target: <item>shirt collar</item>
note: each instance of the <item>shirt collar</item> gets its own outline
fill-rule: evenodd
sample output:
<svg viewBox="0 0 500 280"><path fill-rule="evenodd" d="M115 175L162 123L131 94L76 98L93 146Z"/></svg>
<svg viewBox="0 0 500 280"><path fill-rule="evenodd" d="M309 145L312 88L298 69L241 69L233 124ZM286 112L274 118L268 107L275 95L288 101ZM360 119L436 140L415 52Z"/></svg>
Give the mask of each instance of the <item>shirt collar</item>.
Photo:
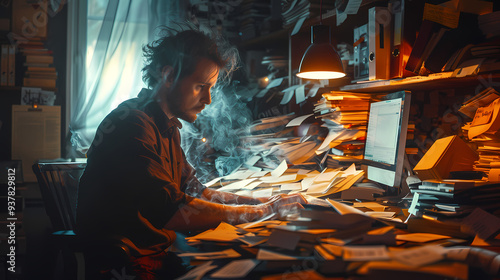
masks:
<svg viewBox="0 0 500 280"><path fill-rule="evenodd" d="M151 114L158 129L163 136L167 133L172 136L173 130L175 128L181 129L182 125L180 121L175 117L169 119L158 103L151 98L145 105L145 111ZM151 90L147 89L142 89L138 96L139 99L143 98L151 95Z"/></svg>

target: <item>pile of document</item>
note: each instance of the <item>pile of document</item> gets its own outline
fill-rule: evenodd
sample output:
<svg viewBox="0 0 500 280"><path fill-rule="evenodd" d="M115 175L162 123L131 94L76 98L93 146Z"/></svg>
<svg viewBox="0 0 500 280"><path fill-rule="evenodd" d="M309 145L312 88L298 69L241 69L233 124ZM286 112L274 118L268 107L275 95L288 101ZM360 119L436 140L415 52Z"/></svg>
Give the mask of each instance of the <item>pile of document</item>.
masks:
<svg viewBox="0 0 500 280"><path fill-rule="evenodd" d="M500 128L500 94L494 87L489 87L465 102L459 111L469 117L473 118L472 122L466 124L463 128L471 142L477 145L477 149L479 156L479 160L474 165L474 170L484 172L486 176L485 180L492 183L500 182L500 136L499 132Z"/></svg>
<svg viewBox="0 0 500 280"><path fill-rule="evenodd" d="M413 214L433 219L444 221L459 221L471 213L477 208L492 212L500 209L500 203L498 203L500 196L500 186L497 184L486 184L482 181L468 180L444 179L446 180L425 180L416 187L411 189L413 196L410 208Z"/></svg>
<svg viewBox="0 0 500 280"><path fill-rule="evenodd" d="M332 154L336 156L348 156L352 159L358 160L362 159L366 135L366 130L369 114L369 107L372 96L365 94L340 92L332 91L334 92L324 93L322 98L315 104L314 113L316 118L320 118L324 123L322 126L327 128L329 132L322 144L317 151L324 152L331 148ZM329 158L328 162L330 167L338 166L335 159L343 159L340 157L335 158Z"/></svg>
<svg viewBox="0 0 500 280"><path fill-rule="evenodd" d="M368 279L384 279L390 276L421 276L446 277L456 279L468 279L469 261L482 251L468 247L445 247L467 241L450 236L430 233L400 231L394 226L402 224L400 218L393 218L398 213L387 211L386 206L376 203L354 203L350 206L335 200L310 199L311 204L296 215L290 215L280 220L272 220L273 216L266 217L258 221L237 225L231 225L223 222L217 227L186 238L187 243L194 249L189 252L181 252L178 256L191 258L191 262L199 265L181 279L199 279L206 274L213 278L277 279L273 272L283 277L283 273L306 276L314 275L315 279L331 279L324 276L364 276ZM483 225L487 220L479 213L475 213L476 223ZM481 229L471 229L472 234L486 234ZM498 229L498 225L494 226L489 225L482 228ZM211 250L198 250L201 248L211 248Z"/></svg>
<svg viewBox="0 0 500 280"><path fill-rule="evenodd" d="M313 169L307 169L298 167L289 168L285 159L272 171L242 168L226 176L217 178L205 184L205 186L216 189L220 191L230 192L251 197L267 197L277 194L289 194L300 193L314 197L321 197L330 195L347 190L354 184L363 179L365 173L361 170L356 170L355 164L346 169L335 169L325 168L320 172Z"/></svg>

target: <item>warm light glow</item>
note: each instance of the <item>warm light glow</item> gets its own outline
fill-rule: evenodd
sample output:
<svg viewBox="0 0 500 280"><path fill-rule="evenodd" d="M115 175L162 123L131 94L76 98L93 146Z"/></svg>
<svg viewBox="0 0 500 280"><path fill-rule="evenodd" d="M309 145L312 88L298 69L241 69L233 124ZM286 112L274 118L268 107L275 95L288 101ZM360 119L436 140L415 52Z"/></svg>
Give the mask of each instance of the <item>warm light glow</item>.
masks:
<svg viewBox="0 0 500 280"><path fill-rule="evenodd" d="M33 104L33 108L36 108L34 109L38 108L38 104Z"/></svg>
<svg viewBox="0 0 500 280"><path fill-rule="evenodd" d="M206 138L202 138L201 141L205 143L207 141Z"/></svg>
<svg viewBox="0 0 500 280"><path fill-rule="evenodd" d="M264 79L265 82L268 82L269 80L268 76L267 78L266 76Z"/></svg>
<svg viewBox="0 0 500 280"><path fill-rule="evenodd" d="M320 80L327 79L335 79L344 77L346 74L341 72L323 71L310 71L308 72L301 72L296 74L299 78L308 79L316 79Z"/></svg>

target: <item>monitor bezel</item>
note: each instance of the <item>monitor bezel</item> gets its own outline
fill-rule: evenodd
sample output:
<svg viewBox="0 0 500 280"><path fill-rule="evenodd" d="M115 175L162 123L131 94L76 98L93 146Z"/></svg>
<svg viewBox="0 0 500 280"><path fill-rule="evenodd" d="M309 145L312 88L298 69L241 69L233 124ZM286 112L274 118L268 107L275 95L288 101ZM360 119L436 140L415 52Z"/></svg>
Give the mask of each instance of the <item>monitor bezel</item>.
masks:
<svg viewBox="0 0 500 280"><path fill-rule="evenodd" d="M366 145L363 154L362 164L366 173L366 178L379 184L390 187L401 187L405 157L405 153L408 124L411 102L411 92L407 91L395 91L382 96L381 99L370 104L370 114L371 112L372 104L379 102L400 98L402 99L401 116L399 120L398 139L396 151L396 159L395 164L388 164L370 160L365 158L366 152ZM395 173L392 185L388 185L382 182L373 179L368 170L368 167L374 168L378 168ZM368 140L368 130L370 126L370 119L367 126L366 144Z"/></svg>

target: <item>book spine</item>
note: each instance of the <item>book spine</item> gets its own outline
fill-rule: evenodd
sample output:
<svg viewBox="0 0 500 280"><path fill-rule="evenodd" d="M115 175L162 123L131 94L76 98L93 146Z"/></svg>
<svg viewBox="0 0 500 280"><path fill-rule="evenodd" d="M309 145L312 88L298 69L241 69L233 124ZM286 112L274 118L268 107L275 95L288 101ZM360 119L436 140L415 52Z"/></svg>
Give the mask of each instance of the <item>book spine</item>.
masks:
<svg viewBox="0 0 500 280"><path fill-rule="evenodd" d="M1 52L0 71L1 69L0 78L0 85L3 86L7 86L8 84L8 56L9 58L8 51L8 45L4 44L5 45L1 45Z"/></svg>
<svg viewBox="0 0 500 280"><path fill-rule="evenodd" d="M8 78L7 85L10 86L15 86L15 71L16 73L15 66L15 46L11 45L10 44L8 51L9 55L8 62L8 73L7 80Z"/></svg>

